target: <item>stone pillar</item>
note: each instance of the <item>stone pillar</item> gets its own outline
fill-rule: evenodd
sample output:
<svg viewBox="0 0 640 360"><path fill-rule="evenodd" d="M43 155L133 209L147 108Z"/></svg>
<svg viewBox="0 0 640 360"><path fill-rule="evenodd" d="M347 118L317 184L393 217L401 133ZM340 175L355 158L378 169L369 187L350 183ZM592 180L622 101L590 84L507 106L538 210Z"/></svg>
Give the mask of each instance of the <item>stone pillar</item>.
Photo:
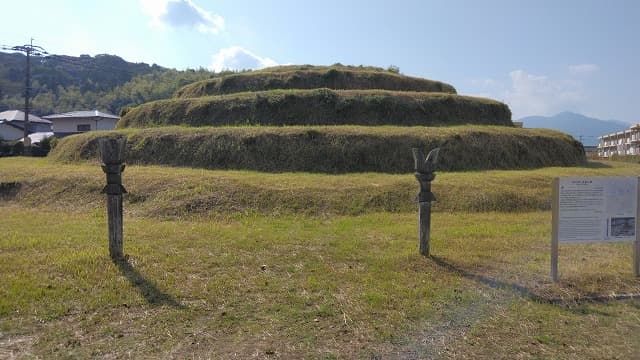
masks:
<svg viewBox="0 0 640 360"><path fill-rule="evenodd" d="M420 185L420 191L417 198L419 205L419 250L421 255L430 256L430 226L431 202L436 201L436 197L431 191L431 182L435 177L435 170L437 158L439 152L439 148L432 149L425 158L423 151L419 148L412 148L415 164L415 175Z"/></svg>
<svg viewBox="0 0 640 360"><path fill-rule="evenodd" d="M112 259L118 260L123 258L123 205L122 203L123 195L126 191L122 184L122 179L121 174L126 166L123 164L126 146L126 138L108 138L100 140L100 153L103 164L102 169L106 175L107 185L103 188L102 192L107 194L108 229L109 233L109 251Z"/></svg>

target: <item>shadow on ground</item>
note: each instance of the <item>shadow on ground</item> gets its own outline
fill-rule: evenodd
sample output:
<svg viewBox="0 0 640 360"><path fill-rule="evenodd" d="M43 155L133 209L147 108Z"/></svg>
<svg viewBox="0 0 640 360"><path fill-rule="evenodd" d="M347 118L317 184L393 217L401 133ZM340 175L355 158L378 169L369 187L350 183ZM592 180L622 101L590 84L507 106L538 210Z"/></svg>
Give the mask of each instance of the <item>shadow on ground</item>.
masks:
<svg viewBox="0 0 640 360"><path fill-rule="evenodd" d="M584 302L605 302L617 300L625 300L640 299L640 294L636 293L626 294L596 295L586 295L574 294L560 297L547 295L542 295L523 285L505 282L482 275L473 273L443 258L435 256L430 256L430 259L436 264L451 272L470 280L482 283L493 288L505 289L519 293L522 296L536 302L563 305L573 305ZM562 284L550 284L544 288L554 286L562 286Z"/></svg>
<svg viewBox="0 0 640 360"><path fill-rule="evenodd" d="M130 264L127 257L120 259L113 259L113 261L118 267L120 271L132 284L136 286L141 294L149 304L156 305L165 305L180 309L185 307L177 301L170 295L160 290L153 281L151 281L146 278Z"/></svg>
<svg viewBox="0 0 640 360"><path fill-rule="evenodd" d="M590 160L583 166L586 168L591 168L595 169L602 168L612 168L612 166L603 162L604 161L596 161Z"/></svg>

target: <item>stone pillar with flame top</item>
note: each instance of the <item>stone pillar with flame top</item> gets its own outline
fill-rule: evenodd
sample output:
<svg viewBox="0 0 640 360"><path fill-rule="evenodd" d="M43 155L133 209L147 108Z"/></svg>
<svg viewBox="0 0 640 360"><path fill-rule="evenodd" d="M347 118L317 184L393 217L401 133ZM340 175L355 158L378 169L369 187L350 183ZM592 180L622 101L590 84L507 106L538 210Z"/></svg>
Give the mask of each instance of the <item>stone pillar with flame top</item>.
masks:
<svg viewBox="0 0 640 360"><path fill-rule="evenodd" d="M439 148L432 149L425 158L421 148L412 148L415 164L415 175L420 185L420 191L417 198L419 205L419 253L425 256L430 256L430 228L431 202L436 201L436 197L431 191L431 183L435 178L435 171Z"/></svg>
<svg viewBox="0 0 640 360"><path fill-rule="evenodd" d="M100 153L103 164L102 169L106 175L107 184L101 192L107 194L108 227L109 233L109 252L112 259L118 260L123 258L123 195L126 191L122 184L122 173L125 167L124 163L124 158L126 146L126 138L107 138L100 141Z"/></svg>

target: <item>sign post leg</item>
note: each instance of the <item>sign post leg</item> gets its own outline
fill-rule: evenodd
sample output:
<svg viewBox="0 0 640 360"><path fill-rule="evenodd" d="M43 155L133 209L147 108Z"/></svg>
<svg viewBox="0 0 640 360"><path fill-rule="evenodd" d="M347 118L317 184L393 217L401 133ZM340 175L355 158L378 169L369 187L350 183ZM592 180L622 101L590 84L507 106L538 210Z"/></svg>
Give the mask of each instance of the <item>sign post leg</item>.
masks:
<svg viewBox="0 0 640 360"><path fill-rule="evenodd" d="M635 234L635 240L633 244L633 266L634 276L640 277L640 233L639 229L640 221L639 223L640 213L640 178L638 178L638 196L636 217Z"/></svg>
<svg viewBox="0 0 640 360"><path fill-rule="evenodd" d="M556 238L552 239L551 260L551 277L553 282L556 283L558 282L558 239Z"/></svg>
<svg viewBox="0 0 640 360"><path fill-rule="evenodd" d="M554 178L552 188L552 227L551 250L551 278L554 283L558 283L558 259L559 241L558 237L559 227L559 178Z"/></svg>
<svg viewBox="0 0 640 360"><path fill-rule="evenodd" d="M636 235L636 239L634 242L634 249L633 253L634 259L633 265L634 269L634 274L636 277L640 277L640 241Z"/></svg>

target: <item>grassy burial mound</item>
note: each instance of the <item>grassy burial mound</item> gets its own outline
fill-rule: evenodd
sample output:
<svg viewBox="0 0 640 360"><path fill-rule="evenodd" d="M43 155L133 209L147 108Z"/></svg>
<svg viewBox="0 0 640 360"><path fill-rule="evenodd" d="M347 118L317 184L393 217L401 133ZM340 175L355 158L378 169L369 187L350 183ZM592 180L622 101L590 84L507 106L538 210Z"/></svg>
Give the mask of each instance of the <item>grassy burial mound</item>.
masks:
<svg viewBox="0 0 640 360"><path fill-rule="evenodd" d="M469 170L535 168L553 166L573 166L585 163L584 150L580 143L566 134L549 130L516 128L492 126L426 127L379 127L338 126L334 127L248 127L182 128L176 127L141 129L129 129L110 132L88 133L62 139L49 156L56 161L96 160L99 137L125 135L128 139L127 163L196 167L212 169L243 169L270 172L289 172L293 171L335 173L362 172L413 173L412 147L441 148L439 160L440 169L452 171Z"/></svg>
<svg viewBox="0 0 640 360"><path fill-rule="evenodd" d="M248 124L265 125L363 125L369 126L388 125L411 126L441 126L471 124L512 126L510 109L505 104L489 99L442 93L406 92L379 90L343 90L315 89L313 90L276 90L194 98L183 98L162 100L144 104L132 109L124 115L118 124L119 128L177 125L200 126L244 125Z"/></svg>
<svg viewBox="0 0 640 360"><path fill-rule="evenodd" d="M228 75L223 77L200 81L186 86L181 89L176 93L176 97L189 98L245 92L251 92L278 89L315 89L319 88L342 89L380 89L398 91L435 92L456 93L455 88L448 84L437 81L406 76L394 72L372 67L334 66L329 67L305 65L306 66L288 66L274 67L258 71Z"/></svg>

